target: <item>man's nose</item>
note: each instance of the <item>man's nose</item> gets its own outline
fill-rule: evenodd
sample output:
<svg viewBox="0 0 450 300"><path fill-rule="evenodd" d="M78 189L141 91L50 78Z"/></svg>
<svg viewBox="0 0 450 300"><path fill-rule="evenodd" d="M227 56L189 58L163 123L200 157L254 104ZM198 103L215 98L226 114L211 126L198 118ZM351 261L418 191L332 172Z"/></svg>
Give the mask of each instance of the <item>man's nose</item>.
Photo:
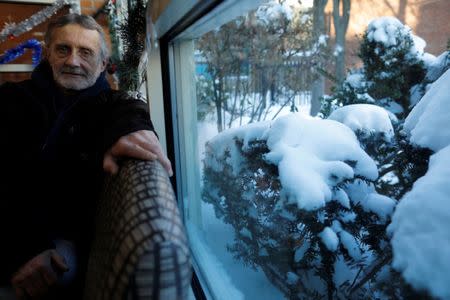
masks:
<svg viewBox="0 0 450 300"><path fill-rule="evenodd" d="M66 62L66 65L75 66L80 66L80 58L78 54L74 51L67 57L65 64Z"/></svg>

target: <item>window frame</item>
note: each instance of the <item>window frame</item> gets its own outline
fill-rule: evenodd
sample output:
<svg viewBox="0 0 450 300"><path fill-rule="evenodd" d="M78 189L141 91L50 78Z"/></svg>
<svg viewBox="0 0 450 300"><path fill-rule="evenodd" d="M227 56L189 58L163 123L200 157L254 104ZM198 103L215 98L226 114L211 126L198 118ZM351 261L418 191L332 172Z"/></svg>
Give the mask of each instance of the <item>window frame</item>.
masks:
<svg viewBox="0 0 450 300"><path fill-rule="evenodd" d="M184 201L179 197L183 195L182 188L182 169L180 165L180 136L175 121L177 121L177 107L176 98L173 97L175 89L172 82L175 82L174 73L173 57L174 53L172 41L176 36L224 1L222 0L204 0L200 1L191 7L187 13L183 15L180 19L168 20L168 16L172 14L174 9L176 9L175 16L182 15L176 5L179 0L173 0L160 17L155 25L157 33L162 35L159 41L159 51L161 71L161 75L163 102L165 137L168 157L174 164L174 175L171 179L173 184L176 188L175 191L178 201L179 208L182 213L183 222L185 221L184 208ZM208 290L206 281L201 274L201 271L194 257L192 261L193 267L193 276L191 286L193 292L196 299L212 299ZM187 4L183 4L184 9L190 6ZM192 5L192 2L188 4Z"/></svg>
<svg viewBox="0 0 450 300"><path fill-rule="evenodd" d="M198 162L191 156L197 154L191 149L196 149L196 136L194 141L185 138L186 125L191 124L185 118L184 111L193 109L183 102L183 83L177 80L181 77L189 77L182 65L187 63L180 59L182 48L205 28L213 29L238 16L244 11L258 6L266 0L199 0L196 4L194 0L189 0L182 5L179 0L173 0L158 19L155 25L156 32L159 37L159 59L161 71L161 85L163 100L162 104L164 113L162 122L164 123L166 149L168 157L174 164L174 175L171 179L174 186L180 211L191 241L191 248L194 243L196 248L201 248L206 246L195 237L189 235L191 225L186 222L186 215L196 215L196 209L199 216L199 207L192 208L192 203L185 205L188 197L192 198L192 194L200 198L200 190L194 182L201 179L197 169L192 177L192 166ZM194 273L191 286L196 299L228 299L226 290L218 291L210 286L212 283L207 280L209 273L218 271L216 275L220 275L221 271L209 268L207 272L197 261L208 260L208 257L198 257L195 250L192 253L192 262ZM226 16L227 20L217 21L215 15ZM191 146L188 150L190 154L184 151L187 144ZM191 129L190 134L197 129ZM206 251L197 251L201 254ZM201 222L198 217L197 222ZM187 11L184 15L183 10Z"/></svg>

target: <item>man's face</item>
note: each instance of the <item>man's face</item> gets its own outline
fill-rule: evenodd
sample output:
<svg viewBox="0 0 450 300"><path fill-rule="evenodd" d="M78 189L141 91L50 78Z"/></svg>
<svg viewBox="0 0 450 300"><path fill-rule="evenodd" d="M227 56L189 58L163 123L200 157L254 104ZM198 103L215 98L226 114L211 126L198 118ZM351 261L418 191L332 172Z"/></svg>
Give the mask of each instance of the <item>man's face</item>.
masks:
<svg viewBox="0 0 450 300"><path fill-rule="evenodd" d="M95 30L86 29L76 24L71 24L55 29L52 35L51 43L48 47L48 52L47 57L53 72L53 76L57 84L65 89L78 90L86 89L94 84L99 76L104 70L106 66L106 60L101 60L100 49L100 34Z"/></svg>

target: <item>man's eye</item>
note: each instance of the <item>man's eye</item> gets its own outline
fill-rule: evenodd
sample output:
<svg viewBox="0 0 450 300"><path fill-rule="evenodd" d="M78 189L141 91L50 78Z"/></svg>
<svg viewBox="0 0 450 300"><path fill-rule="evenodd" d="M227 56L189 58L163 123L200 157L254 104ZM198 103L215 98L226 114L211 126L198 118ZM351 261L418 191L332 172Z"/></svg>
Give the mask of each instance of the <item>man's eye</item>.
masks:
<svg viewBox="0 0 450 300"><path fill-rule="evenodd" d="M93 55L92 51L91 51L87 49L83 49L80 51L80 55L85 58L88 58L92 56Z"/></svg>
<svg viewBox="0 0 450 300"><path fill-rule="evenodd" d="M65 46L58 46L57 48L56 46L56 51L58 55L63 56L68 54L69 52L69 48Z"/></svg>

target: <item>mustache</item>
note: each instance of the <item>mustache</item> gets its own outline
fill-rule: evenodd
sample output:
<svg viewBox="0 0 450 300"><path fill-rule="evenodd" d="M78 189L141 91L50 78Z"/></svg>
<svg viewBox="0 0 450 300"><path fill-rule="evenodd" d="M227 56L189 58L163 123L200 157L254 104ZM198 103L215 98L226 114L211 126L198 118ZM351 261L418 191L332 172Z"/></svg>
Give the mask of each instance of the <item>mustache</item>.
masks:
<svg viewBox="0 0 450 300"><path fill-rule="evenodd" d="M64 66L60 69L60 73L69 73L79 75L86 76L86 74L80 67L76 67Z"/></svg>

